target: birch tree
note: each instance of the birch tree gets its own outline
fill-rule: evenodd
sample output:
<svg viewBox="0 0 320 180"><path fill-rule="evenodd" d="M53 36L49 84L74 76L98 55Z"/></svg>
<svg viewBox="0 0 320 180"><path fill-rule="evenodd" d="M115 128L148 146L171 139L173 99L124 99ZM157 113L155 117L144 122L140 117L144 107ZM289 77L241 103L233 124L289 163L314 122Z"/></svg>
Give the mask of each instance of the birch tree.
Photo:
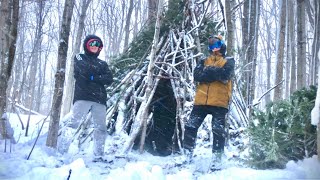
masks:
<svg viewBox="0 0 320 180"><path fill-rule="evenodd" d="M64 9L62 17L62 23L60 33L60 39L58 51L57 70L55 76L55 83L53 99L52 104L52 111L50 115L50 122L47 139L46 141L46 145L53 148L56 148L58 135L60 117L61 107L65 77L65 72L67 56L69 38L71 21L72 17L73 10L74 4L74 0L66 0L65 2Z"/></svg>

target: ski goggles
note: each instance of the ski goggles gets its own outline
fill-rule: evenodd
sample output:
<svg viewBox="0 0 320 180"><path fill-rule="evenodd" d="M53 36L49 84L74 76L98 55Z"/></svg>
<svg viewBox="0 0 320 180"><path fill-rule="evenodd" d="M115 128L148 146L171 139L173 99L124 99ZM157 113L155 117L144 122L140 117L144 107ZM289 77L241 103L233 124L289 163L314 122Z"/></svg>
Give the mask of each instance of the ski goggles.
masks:
<svg viewBox="0 0 320 180"><path fill-rule="evenodd" d="M91 47L95 47L93 46L100 47L101 46L101 42L99 40L93 39L91 40L89 40L87 44Z"/></svg>
<svg viewBox="0 0 320 180"><path fill-rule="evenodd" d="M213 50L215 51L220 50L220 49L224 43L223 41L215 37L209 37L209 41L208 50Z"/></svg>

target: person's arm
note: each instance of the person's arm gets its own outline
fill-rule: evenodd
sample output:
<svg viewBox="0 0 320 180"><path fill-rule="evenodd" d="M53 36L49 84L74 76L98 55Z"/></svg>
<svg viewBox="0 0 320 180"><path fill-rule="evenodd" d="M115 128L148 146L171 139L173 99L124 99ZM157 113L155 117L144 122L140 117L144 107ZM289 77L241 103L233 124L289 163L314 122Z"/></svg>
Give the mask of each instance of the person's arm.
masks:
<svg viewBox="0 0 320 180"><path fill-rule="evenodd" d="M195 81L207 83L215 81L226 81L231 79L234 72L234 68L235 64L234 58L226 58L227 61L226 64L222 67L204 66L202 62L202 65L201 63L195 68L194 73L194 77Z"/></svg>
<svg viewBox="0 0 320 180"><path fill-rule="evenodd" d="M91 78L92 81L97 83L105 85L109 85L112 84L113 80L113 76L110 69L109 68L107 64L107 63L104 62L101 70L102 73L101 74L93 75Z"/></svg>

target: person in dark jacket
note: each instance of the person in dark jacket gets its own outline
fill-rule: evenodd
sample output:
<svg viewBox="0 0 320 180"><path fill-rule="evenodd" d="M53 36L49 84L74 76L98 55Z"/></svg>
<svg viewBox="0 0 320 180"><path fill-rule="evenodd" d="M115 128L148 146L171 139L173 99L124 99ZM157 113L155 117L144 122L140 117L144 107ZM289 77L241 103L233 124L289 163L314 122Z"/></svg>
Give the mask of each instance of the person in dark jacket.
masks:
<svg viewBox="0 0 320 180"><path fill-rule="evenodd" d="M228 111L228 107L232 91L232 84L231 80L234 70L235 62L233 58L225 58L226 46L223 41L221 36L216 36L214 37L209 37L208 41L210 54L206 59L201 59L196 67L194 71L194 80L199 83L197 86L193 109L188 120L185 124L185 129L183 143L185 149L189 151L191 157L195 146L196 138L198 129L208 114L212 114L212 127L213 141L212 150L214 163L218 165L224 151L226 131L225 130L225 117Z"/></svg>
<svg viewBox="0 0 320 180"><path fill-rule="evenodd" d="M95 35L87 35L83 43L84 54L79 54L74 57L74 75L75 81L74 100L74 104L73 104L71 121L68 122L67 126L72 133L79 125L81 121L85 118L89 111L91 112L94 128L94 155L99 156L103 156L104 152L104 148L107 130L106 127L106 101L107 99L106 86L110 85L113 81L113 77L107 63L99 59L98 56L103 47L102 39ZM61 139L59 150L61 153L67 152L72 141L67 131L66 130Z"/></svg>

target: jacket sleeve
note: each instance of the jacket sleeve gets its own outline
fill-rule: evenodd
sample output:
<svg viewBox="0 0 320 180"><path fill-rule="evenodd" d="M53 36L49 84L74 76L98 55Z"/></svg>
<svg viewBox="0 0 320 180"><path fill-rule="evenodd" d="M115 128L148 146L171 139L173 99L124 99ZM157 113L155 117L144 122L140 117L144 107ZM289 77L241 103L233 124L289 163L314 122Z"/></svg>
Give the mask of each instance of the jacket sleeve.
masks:
<svg viewBox="0 0 320 180"><path fill-rule="evenodd" d="M90 68L88 64L83 60L82 61L82 57L79 54L74 57L74 75L75 79L83 81L88 81L90 78Z"/></svg>
<svg viewBox="0 0 320 180"><path fill-rule="evenodd" d="M215 81L226 81L231 79L234 73L234 69L235 63L234 58L229 58L231 57L225 59L227 60L227 61L225 65L222 67L205 66L202 64L201 63L195 68L194 73L194 80L198 82L209 83Z"/></svg>
<svg viewBox="0 0 320 180"><path fill-rule="evenodd" d="M104 62L102 68L101 73L94 76L93 81L94 82L104 85L108 85L112 84L113 80L113 76L110 69L109 68L107 64L107 63Z"/></svg>

